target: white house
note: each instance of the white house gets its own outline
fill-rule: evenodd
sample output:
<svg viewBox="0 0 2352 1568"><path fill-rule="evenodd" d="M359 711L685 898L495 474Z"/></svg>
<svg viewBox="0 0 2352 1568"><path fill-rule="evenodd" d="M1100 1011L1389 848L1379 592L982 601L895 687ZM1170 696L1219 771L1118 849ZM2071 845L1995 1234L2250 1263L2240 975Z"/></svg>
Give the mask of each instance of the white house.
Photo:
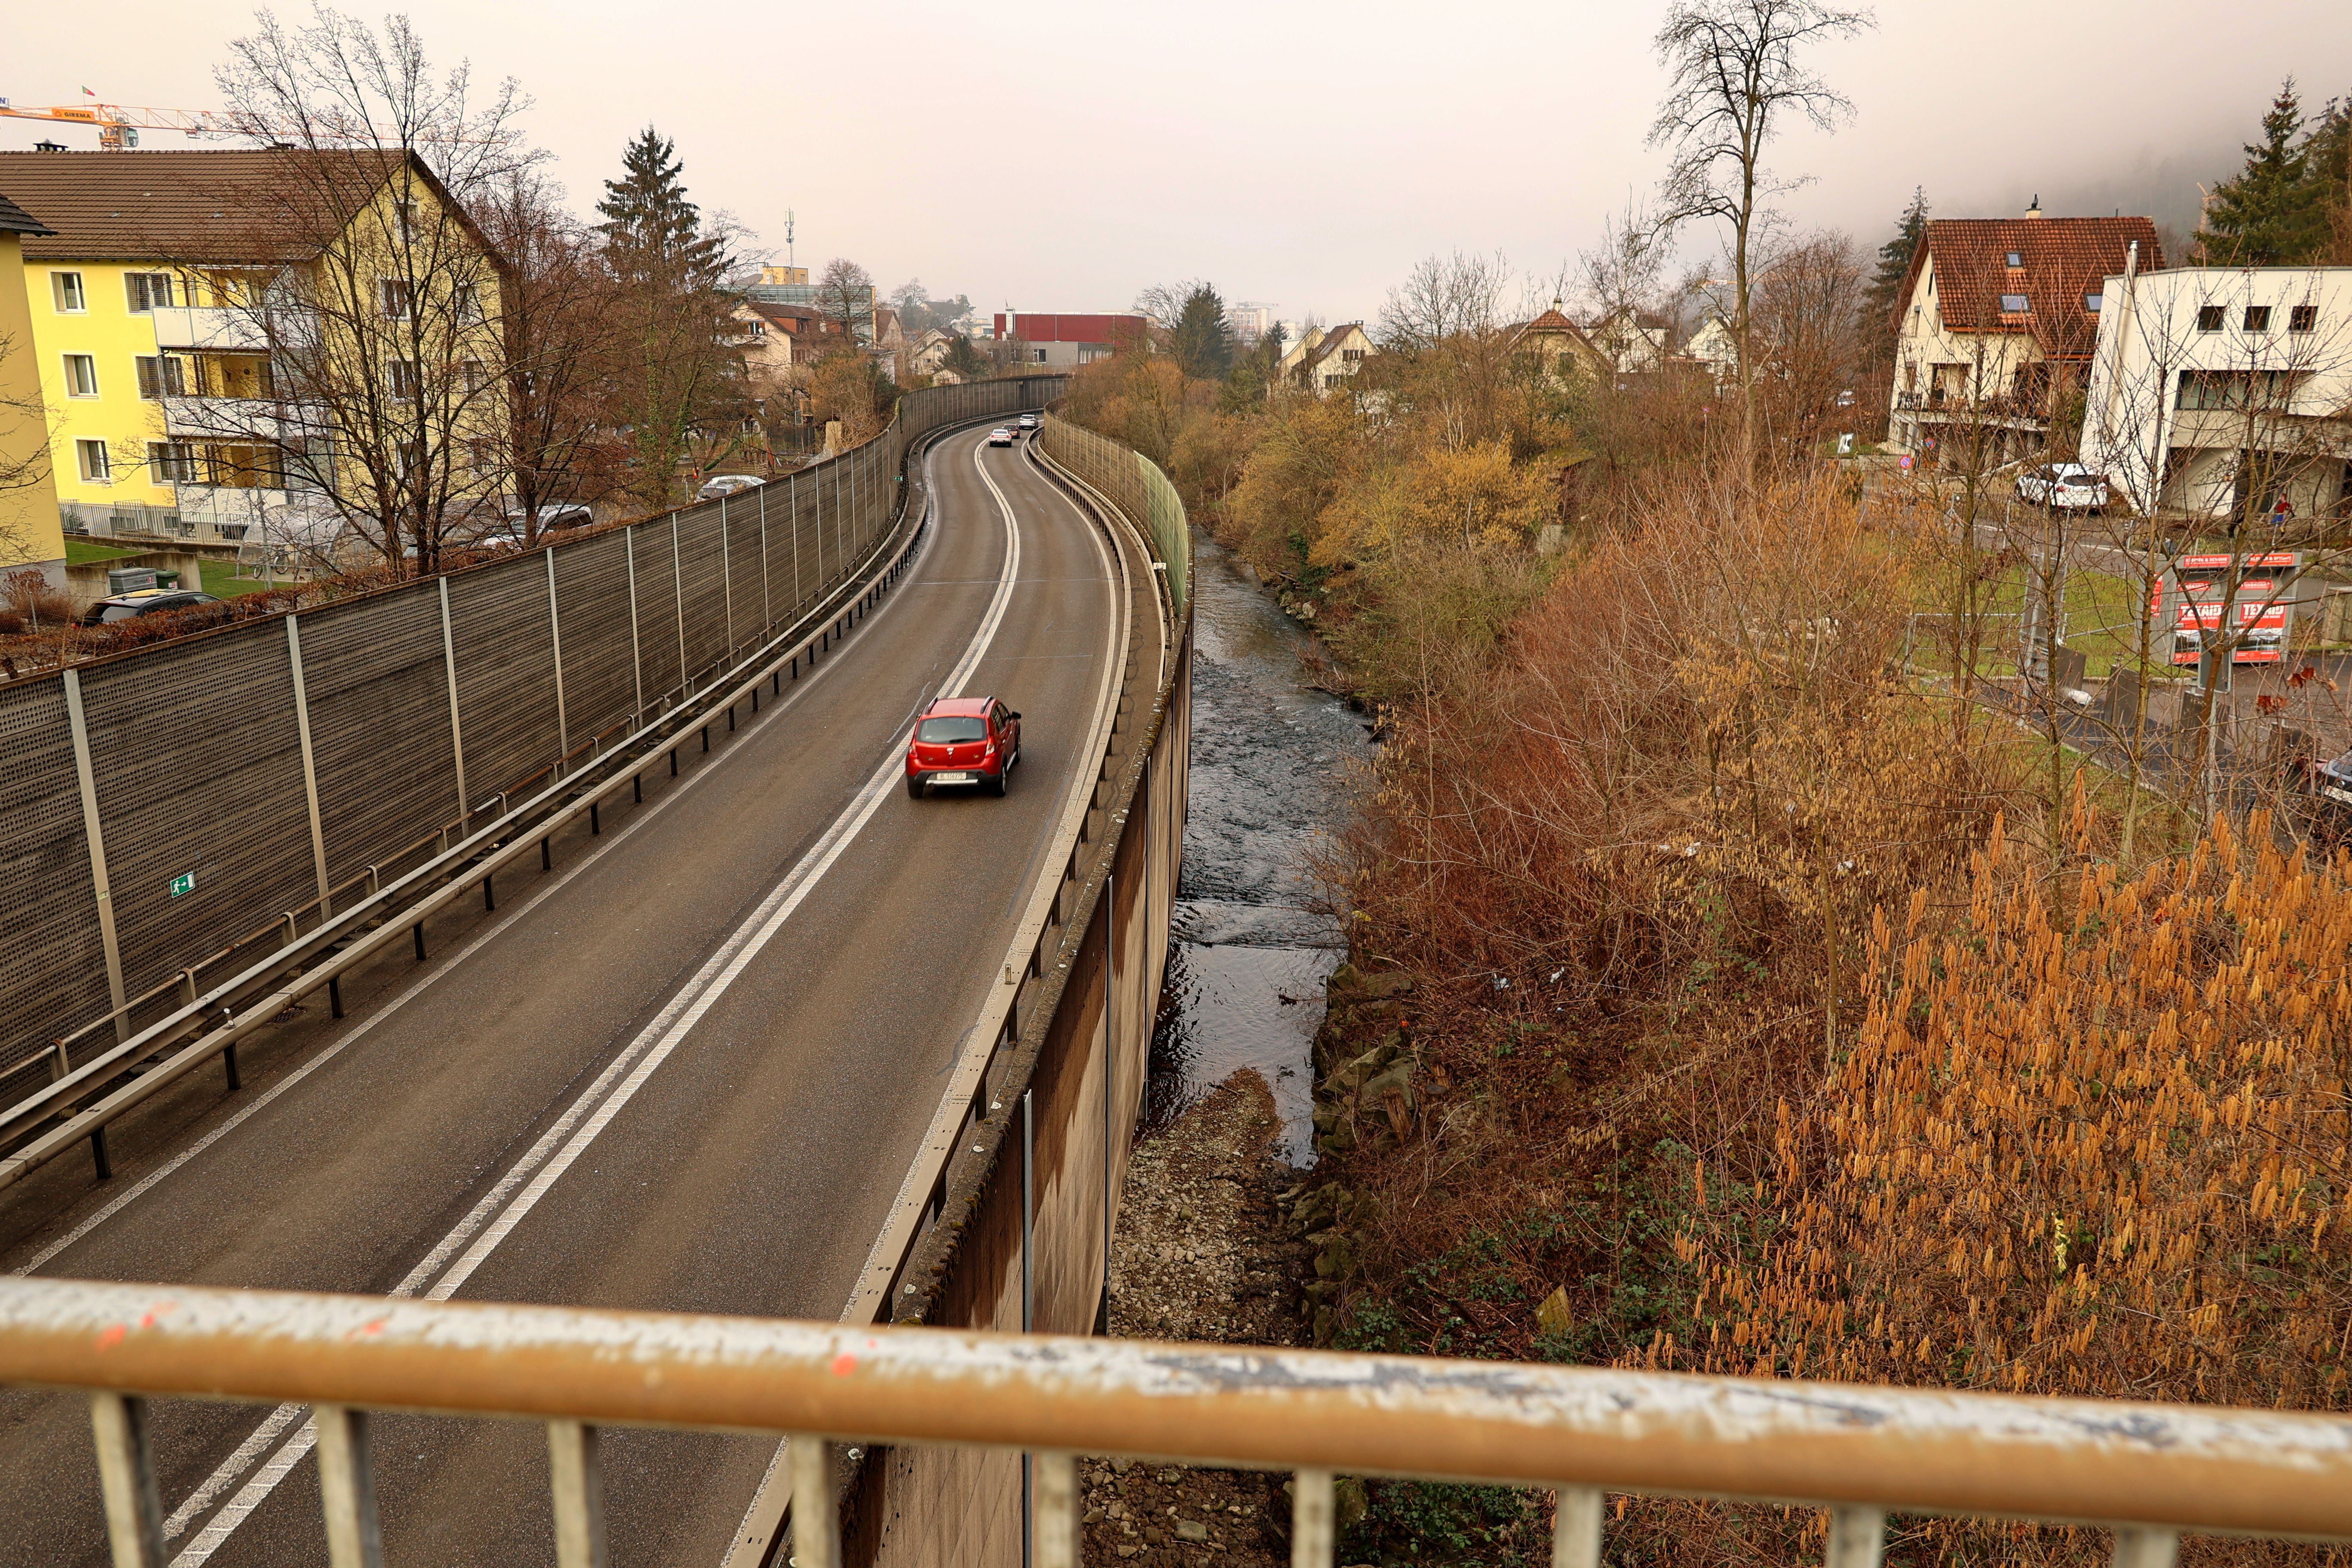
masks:
<svg viewBox="0 0 2352 1568"><path fill-rule="evenodd" d="M2253 512L2284 519L2344 515L2352 505L2352 268L2200 268L2153 272L2129 267L2104 281L2105 300L2087 389L2081 451L2083 462L2104 471L2140 510L2211 517Z"/></svg>
<svg viewBox="0 0 2352 1568"><path fill-rule="evenodd" d="M1709 311L1685 345L1683 357L1705 369L1719 387L1727 386L1738 379L1738 359L1736 333L1720 311Z"/></svg>
<svg viewBox="0 0 2352 1568"><path fill-rule="evenodd" d="M1311 328L1298 342L1286 350L1277 366L1277 381L1321 394L1337 389L1358 374L1375 349L1360 321L1327 328Z"/></svg>
<svg viewBox="0 0 2352 1568"><path fill-rule="evenodd" d="M1621 308L1598 317L1585 331L1590 342L1610 360L1619 374L1652 373L1663 367L1671 348L1672 323L1654 311Z"/></svg>
<svg viewBox="0 0 2352 1568"><path fill-rule="evenodd" d="M2053 411L2080 380L2099 329L2103 278L2123 271L2134 253L2142 269L2162 265L2155 227L2146 216L2045 218L2037 207L2022 218L1935 220L1927 223L1897 300L1895 374L1891 395L1889 443L1899 449L1931 452L1963 428L1989 465L2011 461L2045 449Z"/></svg>

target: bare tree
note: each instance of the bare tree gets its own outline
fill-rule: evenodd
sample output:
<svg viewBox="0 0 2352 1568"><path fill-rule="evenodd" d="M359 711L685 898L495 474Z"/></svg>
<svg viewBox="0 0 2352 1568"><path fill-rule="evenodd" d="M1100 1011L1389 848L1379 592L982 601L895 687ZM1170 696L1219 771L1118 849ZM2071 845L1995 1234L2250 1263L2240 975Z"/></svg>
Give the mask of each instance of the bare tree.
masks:
<svg viewBox="0 0 2352 1568"><path fill-rule="evenodd" d="M1637 327L1643 318L1658 314L1665 302L1664 283L1670 257L1670 226L1661 225L1630 200L1623 215L1605 219L1600 243L1579 256L1575 270L1579 292L1583 296L1591 322L1622 334L1628 326ZM1624 349L1611 345L1612 357L1624 369Z"/></svg>
<svg viewBox="0 0 2352 1568"><path fill-rule="evenodd" d="M1751 312L1752 352L1758 363L1763 437L1775 459L1800 461L1813 454L1843 408L1851 406L1860 352L1859 313L1864 278L1860 251L1849 235L1822 230L1772 248L1758 279Z"/></svg>
<svg viewBox="0 0 2352 1568"><path fill-rule="evenodd" d="M1731 327L1738 352L1743 463L1752 471L1758 436L1751 330L1756 248L1776 219L1770 200L1802 183L1774 177L1763 164L1767 147L1791 112L1827 131L1852 114L1851 103L1799 62L1799 54L1811 45L1853 35L1875 24L1870 12L1834 9L1815 0L1675 0L1654 40L1670 74L1669 87L1650 132L1650 142L1669 149L1673 159L1664 183L1664 222L1712 219L1723 226L1732 267Z"/></svg>
<svg viewBox="0 0 2352 1568"><path fill-rule="evenodd" d="M45 487L51 475L50 436L47 406L39 395L37 379L27 368L21 379L33 389L29 394L12 395L0 390L0 563L15 563L32 559L32 532L18 520L22 510L12 499L16 492ZM0 365L33 353L31 343L19 343L14 334L0 331ZM0 375L0 389L19 379L14 375Z"/></svg>
<svg viewBox="0 0 2352 1568"><path fill-rule="evenodd" d="M594 236L562 205L561 189L533 168L513 172L476 205L483 227L509 266L500 308L507 420L502 433L505 473L511 500L507 527L523 543L535 542L544 523L563 509L600 499L610 480L598 461L605 438L604 395L614 373L617 342L611 277L600 263Z"/></svg>
<svg viewBox="0 0 2352 1568"><path fill-rule="evenodd" d="M236 40L216 79L232 119L267 150L269 176L240 184L246 264L224 267L215 256L184 259L178 269L192 289L232 321L234 352L199 354L194 395L170 400L171 434L194 449L215 505L226 491L287 495L284 504L255 503L247 519L325 555L338 537L360 539L395 573L436 571L446 539L481 528L504 488L503 267L465 205L536 163L515 124L527 103L511 81L478 96L465 66L436 74L408 22L395 16L379 31L325 8L311 26L289 29L265 12L257 33Z"/></svg>
<svg viewBox="0 0 2352 1568"><path fill-rule="evenodd" d="M874 315L875 288L872 277L863 266L846 258L836 258L828 262L820 278L820 301L826 311L840 322L852 342L860 342L859 324L864 323L870 338Z"/></svg>

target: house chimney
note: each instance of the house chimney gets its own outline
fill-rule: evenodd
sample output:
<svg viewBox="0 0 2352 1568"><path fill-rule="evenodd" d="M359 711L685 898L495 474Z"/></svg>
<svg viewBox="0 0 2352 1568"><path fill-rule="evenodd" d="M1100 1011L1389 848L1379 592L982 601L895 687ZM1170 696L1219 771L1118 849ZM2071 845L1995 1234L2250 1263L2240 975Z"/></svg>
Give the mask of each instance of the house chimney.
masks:
<svg viewBox="0 0 2352 1568"><path fill-rule="evenodd" d="M2039 199L2038 193L2033 197L2031 205L2024 214L2025 217L2031 219L2039 219L2044 216Z"/></svg>

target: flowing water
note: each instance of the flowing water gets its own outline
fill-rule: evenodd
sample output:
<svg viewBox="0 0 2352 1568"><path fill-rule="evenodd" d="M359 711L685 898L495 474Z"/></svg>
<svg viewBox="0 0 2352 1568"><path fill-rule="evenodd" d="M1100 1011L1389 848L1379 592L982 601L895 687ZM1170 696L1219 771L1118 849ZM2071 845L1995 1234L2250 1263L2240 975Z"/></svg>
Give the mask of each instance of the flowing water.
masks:
<svg viewBox="0 0 2352 1568"><path fill-rule="evenodd" d="M1153 1044L1147 1110L1160 1121L1235 1070L1255 1067L1269 1084L1285 1123L1280 1152L1295 1165L1311 1162L1311 1042L1322 1021L1324 982L1345 955L1341 933L1333 920L1311 908L1310 855L1318 839L1341 825L1349 790L1372 752L1366 723L1338 699L1306 686L1300 658L1314 640L1284 613L1239 559L1195 533L1192 752L1189 811L1167 976Z"/></svg>

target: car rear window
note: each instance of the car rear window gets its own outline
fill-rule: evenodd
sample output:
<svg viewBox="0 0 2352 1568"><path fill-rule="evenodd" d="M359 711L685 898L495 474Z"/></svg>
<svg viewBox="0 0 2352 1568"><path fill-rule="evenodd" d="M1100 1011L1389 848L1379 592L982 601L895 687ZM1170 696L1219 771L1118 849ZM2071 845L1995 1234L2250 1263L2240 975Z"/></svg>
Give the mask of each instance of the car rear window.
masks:
<svg viewBox="0 0 2352 1568"><path fill-rule="evenodd" d="M976 716L925 718L919 724L917 738L919 742L934 744L976 742L986 738L985 720Z"/></svg>

